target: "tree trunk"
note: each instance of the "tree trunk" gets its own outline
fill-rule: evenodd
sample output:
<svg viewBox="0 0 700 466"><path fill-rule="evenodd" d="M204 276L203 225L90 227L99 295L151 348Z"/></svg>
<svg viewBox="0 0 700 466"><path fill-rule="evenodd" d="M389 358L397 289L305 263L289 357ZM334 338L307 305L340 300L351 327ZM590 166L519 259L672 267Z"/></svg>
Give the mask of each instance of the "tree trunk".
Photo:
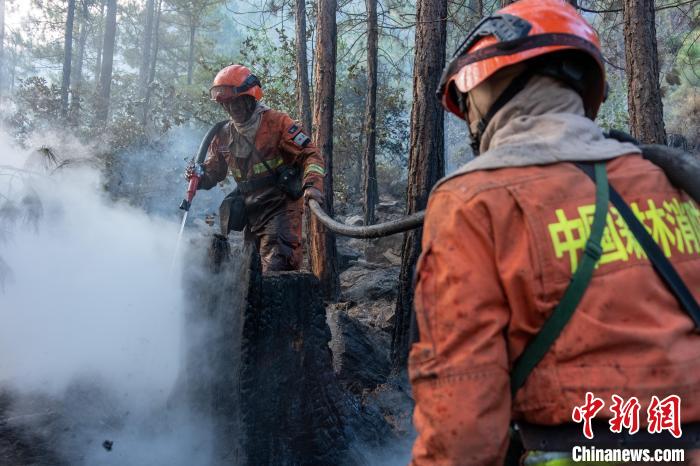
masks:
<svg viewBox="0 0 700 466"><path fill-rule="evenodd" d="M154 12L155 4L154 0L147 0L145 7L145 15L144 32L142 46L141 60L139 72L139 96L142 100L141 117L142 126L146 124L148 112L148 104L147 99L150 74L151 60L151 51L153 38L154 20Z"/></svg>
<svg viewBox="0 0 700 466"><path fill-rule="evenodd" d="M145 127L147 125L150 109L150 101L152 90L152 85L155 79L156 69L160 43L159 36L160 23L162 8L162 0L158 0L156 8L155 18L153 51L151 55L151 60L149 64L148 80L145 87L144 110L142 117L142 123Z"/></svg>
<svg viewBox="0 0 700 466"><path fill-rule="evenodd" d="M145 96L148 83L151 60L151 49L153 36L154 22L154 12L155 4L154 0L147 0L145 8L145 17L144 32L142 46L141 60L139 72L139 82L140 86L139 93L142 98Z"/></svg>
<svg viewBox="0 0 700 466"><path fill-rule="evenodd" d="M100 81L98 99L98 104L97 119L102 122L106 122L109 115L111 85L116 34L117 0L108 0L107 5L107 12L105 20L105 32L103 42L103 50L102 67L100 75Z"/></svg>
<svg viewBox="0 0 700 466"><path fill-rule="evenodd" d="M68 113L68 105L70 84L72 64L72 51L73 31L75 11L75 0L68 0L67 9L67 17L65 26L64 41L64 53L62 79L61 96L61 114L65 117Z"/></svg>
<svg viewBox="0 0 700 466"><path fill-rule="evenodd" d="M101 4L99 24L98 32L97 37L100 42L97 49L97 53L95 69L95 80L99 93L99 88L100 76L102 65L102 54L104 43L104 33L105 11L106 4L107 0L102 0Z"/></svg>
<svg viewBox="0 0 700 466"><path fill-rule="evenodd" d="M375 209L378 199L378 190L376 174L376 111L377 89L378 45L377 0L366 0L366 5L368 22L367 59L367 88L365 122L365 140L363 158L363 193L364 225L370 225L375 223Z"/></svg>
<svg viewBox="0 0 700 466"><path fill-rule="evenodd" d="M189 47L188 61L187 78L187 84L191 85L193 80L194 60L195 39L196 27L193 21L190 26Z"/></svg>
<svg viewBox="0 0 700 466"><path fill-rule="evenodd" d="M325 203L324 207L329 214L333 215L333 129L336 71L336 20L337 0L319 0L318 4L317 25L316 60L314 72L315 78L315 90L313 119L315 128L314 141L320 151L325 163L326 173L324 180ZM336 299L339 291L335 237L333 233L325 229L316 219L312 218L310 231L309 252L312 271L320 280L324 295L328 299Z"/></svg>
<svg viewBox="0 0 700 466"><path fill-rule="evenodd" d="M630 121L629 125L631 134L643 143L652 143L665 144L666 136L663 119L663 108L659 80L659 70L655 24L654 0L625 0L623 7L624 34L625 40L625 58L628 87L628 104Z"/></svg>
<svg viewBox="0 0 700 466"><path fill-rule="evenodd" d="M71 103L71 117L70 119L73 124L78 124L81 102L81 92L83 77L83 69L84 55L87 38L87 33L89 26L89 10L90 2L87 0L82 0L81 18L77 56L75 67L73 83L73 89Z"/></svg>
<svg viewBox="0 0 700 466"><path fill-rule="evenodd" d="M307 132L312 132L312 126L311 109L309 88L308 67L306 29L306 4L305 0L296 0L295 24L296 36L296 74L297 78L296 87L297 117L301 119L302 124Z"/></svg>
<svg viewBox="0 0 700 466"><path fill-rule="evenodd" d="M153 52L151 58L150 68L149 75L149 86L155 79L156 70L158 57L160 42L159 29L160 31L160 23L162 12L162 0L158 0L156 10L154 32L154 41Z"/></svg>
<svg viewBox="0 0 700 466"><path fill-rule="evenodd" d="M408 184L407 193L407 213L411 214L425 208L431 188L444 174L444 113L439 100L435 98L434 91L438 86L445 60L447 0L419 0L417 4L417 17L415 53L413 77L413 101L411 121ZM392 341L392 365L399 370L405 366L408 351L412 340L413 314L413 291L412 287L414 268L421 250L422 229L418 229L405 234L402 249L402 262L399 281L399 288Z"/></svg>
<svg viewBox="0 0 700 466"><path fill-rule="evenodd" d="M0 0L0 97L4 96L5 84L6 67L5 58L5 49L4 45L5 31L5 0Z"/></svg>
<svg viewBox="0 0 700 466"><path fill-rule="evenodd" d="M18 63L18 55L16 43L14 43L12 49L12 55L11 66L9 71L9 75L8 92L11 93L14 91L14 87L16 75L16 71Z"/></svg>

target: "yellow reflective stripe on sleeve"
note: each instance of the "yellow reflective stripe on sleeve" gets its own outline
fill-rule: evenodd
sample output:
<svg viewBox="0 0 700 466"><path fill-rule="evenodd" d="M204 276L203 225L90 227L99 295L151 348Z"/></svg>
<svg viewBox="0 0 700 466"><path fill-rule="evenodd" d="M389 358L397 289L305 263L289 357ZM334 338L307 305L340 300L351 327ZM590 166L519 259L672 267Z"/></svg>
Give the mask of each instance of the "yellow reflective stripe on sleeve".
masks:
<svg viewBox="0 0 700 466"><path fill-rule="evenodd" d="M258 175L267 172L268 170L264 163L261 162L254 165L253 170L254 175ZM272 169L276 168L283 164L283 160L282 157L278 157L270 161L267 161L267 165Z"/></svg>
<svg viewBox="0 0 700 466"><path fill-rule="evenodd" d="M325 169L319 165L315 164L309 164L306 168L304 173L304 177L310 173L316 173L322 176L325 176Z"/></svg>

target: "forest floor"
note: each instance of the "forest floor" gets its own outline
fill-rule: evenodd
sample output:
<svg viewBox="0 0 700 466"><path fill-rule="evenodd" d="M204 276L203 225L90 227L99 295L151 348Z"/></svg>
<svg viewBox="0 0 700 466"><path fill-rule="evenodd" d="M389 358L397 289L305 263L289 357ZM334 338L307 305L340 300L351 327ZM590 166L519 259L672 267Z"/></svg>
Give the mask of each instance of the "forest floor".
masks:
<svg viewBox="0 0 700 466"><path fill-rule="evenodd" d="M402 234L371 240L362 240L341 237L337 238L341 293L339 302L328 307L327 318L332 334L331 348L333 353L335 371L341 383L364 404L377 408L397 436L409 440L413 435L411 420L413 403L405 370L398 374L391 371L390 360L391 334L393 326L401 259ZM377 210L377 223L397 219L404 215L404 207L400 201L387 196L382 198ZM356 208L341 209L337 219L346 223L362 225L361 212Z"/></svg>

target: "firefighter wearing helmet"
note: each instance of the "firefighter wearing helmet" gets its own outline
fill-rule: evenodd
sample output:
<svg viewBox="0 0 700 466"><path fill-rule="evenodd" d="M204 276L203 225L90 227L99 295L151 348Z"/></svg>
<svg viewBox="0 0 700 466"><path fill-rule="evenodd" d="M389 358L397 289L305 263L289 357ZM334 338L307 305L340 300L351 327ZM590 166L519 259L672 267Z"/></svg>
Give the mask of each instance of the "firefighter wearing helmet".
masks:
<svg viewBox="0 0 700 466"><path fill-rule="evenodd" d="M527 465L570 464L575 445L655 448L686 447L686 460L697 455L700 422L700 316L697 305L700 294L700 209L687 194L672 185L661 169L644 159L636 145L606 138L594 120L605 95L605 75L598 36L570 4L560 0L521 0L482 20L447 64L438 93L445 108L466 122L476 157L436 186L429 199L416 278L415 307L420 339L410 348L409 371L415 403L414 421L418 435L412 451L413 465L500 465L521 440ZM612 433L607 421L616 417L615 395L626 402L638 400L639 431L633 436ZM667 431L654 432L654 417L662 411L654 401L683 402L675 420L664 406L665 420L684 433L679 441ZM584 438L585 412L573 408L586 405L587 391L603 403L592 424L593 440Z"/></svg>
<svg viewBox="0 0 700 466"><path fill-rule="evenodd" d="M260 82L246 66L232 65L221 70L216 76L210 91L211 99L221 105L230 116L230 121L224 124L211 143L207 157L202 166L204 170L199 185L201 189L210 189L231 174L236 182L236 189L228 198L240 200L239 216L258 247L264 272L300 269L302 264L301 229L304 200L314 199L323 204L323 179L325 172L323 160L300 124L294 121L286 114L269 108L260 102L263 92ZM222 212L222 217L229 215L228 208L226 213ZM224 234L229 231L224 225Z"/></svg>

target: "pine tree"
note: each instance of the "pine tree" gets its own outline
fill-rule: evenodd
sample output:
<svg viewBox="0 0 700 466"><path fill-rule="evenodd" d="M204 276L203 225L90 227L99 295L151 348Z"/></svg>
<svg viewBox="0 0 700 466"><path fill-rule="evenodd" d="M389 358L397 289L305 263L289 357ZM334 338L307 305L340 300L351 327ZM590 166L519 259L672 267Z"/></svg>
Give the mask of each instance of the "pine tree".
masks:
<svg viewBox="0 0 700 466"><path fill-rule="evenodd" d="M413 79L413 104L411 114L411 122L409 166L407 197L407 213L413 213L425 209L431 188L444 174L444 113L440 103L433 93L437 88L445 62L446 34L447 0L418 0ZM405 234L402 246L402 261L399 280L399 289L392 340L392 363L395 369L404 368L412 338L413 316L413 274L421 248L422 228Z"/></svg>

